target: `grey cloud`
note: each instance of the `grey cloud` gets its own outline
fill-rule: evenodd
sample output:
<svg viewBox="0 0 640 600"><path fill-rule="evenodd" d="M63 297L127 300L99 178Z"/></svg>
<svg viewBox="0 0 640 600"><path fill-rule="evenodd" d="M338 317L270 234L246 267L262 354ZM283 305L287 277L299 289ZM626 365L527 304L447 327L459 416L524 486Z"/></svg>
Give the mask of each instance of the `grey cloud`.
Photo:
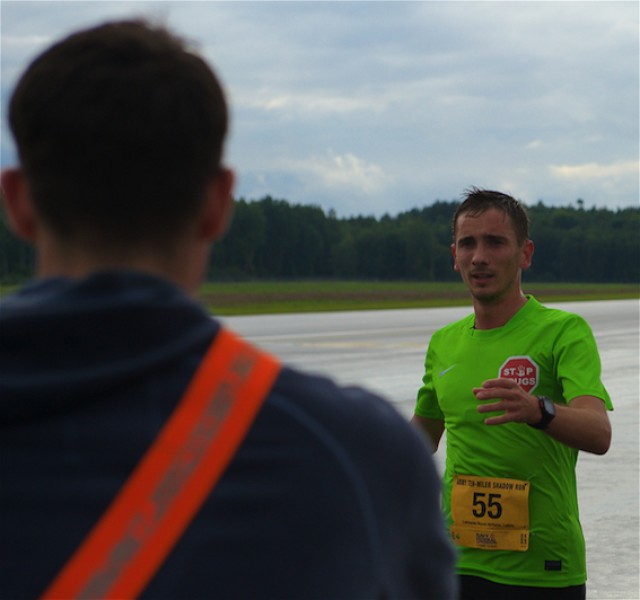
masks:
<svg viewBox="0 0 640 600"><path fill-rule="evenodd" d="M587 205L629 206L638 204L638 4L625 2L150 2L45 2L2 2L2 103L6 101L5 75L10 80L42 41L105 18L145 13L163 20L199 45L221 76L231 100L233 120L228 156L241 175L238 194L249 198L267 194L294 202L312 202L343 214L396 212L435 200L456 198L467 185L507 186L527 202L569 203L582 196Z"/></svg>

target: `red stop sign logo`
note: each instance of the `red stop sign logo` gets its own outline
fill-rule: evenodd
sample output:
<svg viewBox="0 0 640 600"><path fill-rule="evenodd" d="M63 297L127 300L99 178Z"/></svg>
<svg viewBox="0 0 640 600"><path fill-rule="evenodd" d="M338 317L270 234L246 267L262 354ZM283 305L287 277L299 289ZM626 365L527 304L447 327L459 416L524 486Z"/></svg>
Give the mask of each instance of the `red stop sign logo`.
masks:
<svg viewBox="0 0 640 600"><path fill-rule="evenodd" d="M538 380L539 370L537 365L529 356L516 356L507 359L500 368L499 377L513 380L523 389L528 393L532 392L538 384Z"/></svg>

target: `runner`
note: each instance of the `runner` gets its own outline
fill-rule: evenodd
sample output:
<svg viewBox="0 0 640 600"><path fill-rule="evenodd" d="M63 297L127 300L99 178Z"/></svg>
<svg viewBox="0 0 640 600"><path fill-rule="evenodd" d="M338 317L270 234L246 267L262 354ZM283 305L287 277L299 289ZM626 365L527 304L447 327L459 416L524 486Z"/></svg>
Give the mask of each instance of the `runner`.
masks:
<svg viewBox="0 0 640 600"><path fill-rule="evenodd" d="M436 449L445 429L447 446L443 506L451 536L459 551L458 567L462 599L580 599L585 597L586 568L585 545L578 514L575 468L579 449L603 455L609 448L612 433L606 410L613 407L600 378L600 360L591 330L581 317L542 306L535 298L522 293L521 273L531 265L534 248L528 233L528 217L522 204L501 192L471 189L453 217L453 245L454 269L459 272L473 299L473 314L434 333L426 354L423 386L419 389L413 422L426 432Z"/></svg>

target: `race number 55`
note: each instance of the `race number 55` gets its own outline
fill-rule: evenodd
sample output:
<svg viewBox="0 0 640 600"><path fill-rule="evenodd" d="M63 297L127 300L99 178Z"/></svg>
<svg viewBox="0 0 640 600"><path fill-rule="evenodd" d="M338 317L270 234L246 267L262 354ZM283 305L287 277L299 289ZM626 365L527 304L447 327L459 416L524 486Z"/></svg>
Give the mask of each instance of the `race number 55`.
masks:
<svg viewBox="0 0 640 600"><path fill-rule="evenodd" d="M473 506L472 513L477 518L482 518L486 516L492 519L499 519L502 514L502 506L500 502L501 494L478 492L473 493Z"/></svg>

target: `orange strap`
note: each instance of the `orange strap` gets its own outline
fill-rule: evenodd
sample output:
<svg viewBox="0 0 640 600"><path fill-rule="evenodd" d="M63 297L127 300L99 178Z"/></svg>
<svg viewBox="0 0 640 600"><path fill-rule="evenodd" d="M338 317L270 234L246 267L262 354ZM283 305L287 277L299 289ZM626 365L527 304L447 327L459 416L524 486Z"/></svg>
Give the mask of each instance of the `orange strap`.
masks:
<svg viewBox="0 0 640 600"><path fill-rule="evenodd" d="M280 366L275 358L256 349L225 329L221 329L177 407L119 493L90 533L43 595L42 599L65 598L133 598L139 595L160 567L223 473L239 447L279 372Z"/></svg>

